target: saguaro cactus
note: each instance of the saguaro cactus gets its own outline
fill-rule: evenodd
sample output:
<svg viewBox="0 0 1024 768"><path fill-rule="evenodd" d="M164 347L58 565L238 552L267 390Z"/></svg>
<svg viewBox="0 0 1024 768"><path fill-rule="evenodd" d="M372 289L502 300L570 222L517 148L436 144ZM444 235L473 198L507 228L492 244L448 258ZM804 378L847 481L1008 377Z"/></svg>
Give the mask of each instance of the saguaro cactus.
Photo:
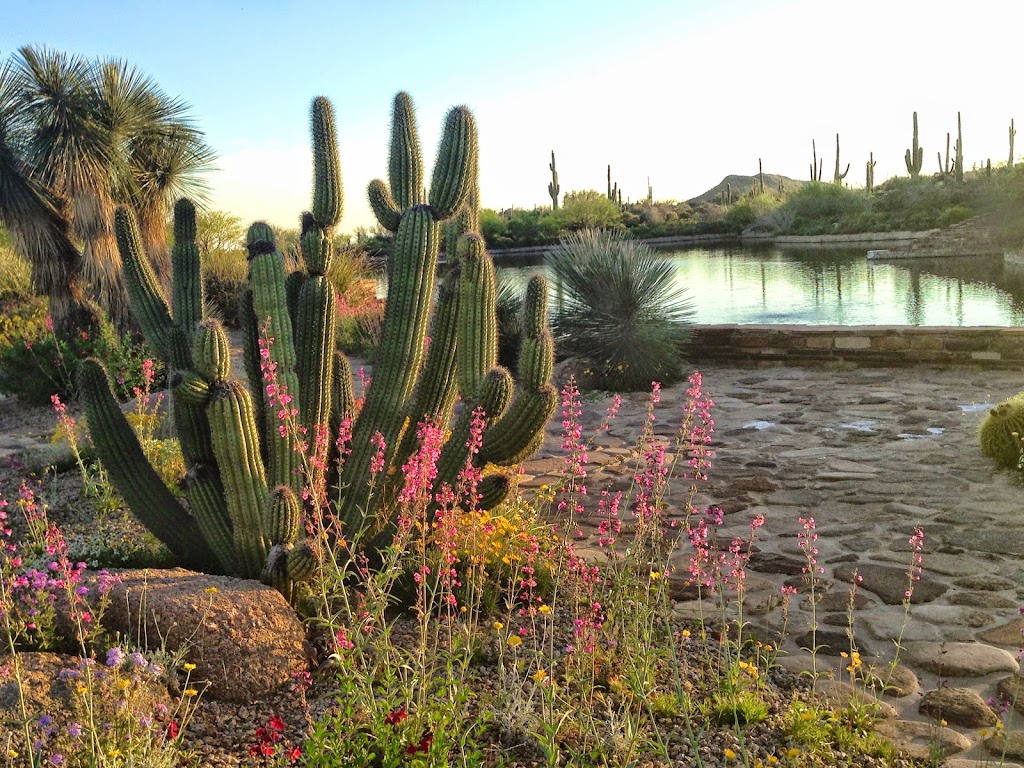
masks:
<svg viewBox="0 0 1024 768"><path fill-rule="evenodd" d="M819 164L816 152L816 144L814 140L812 140L812 163L810 167L811 177L811 182L816 182L821 181L823 169L823 157Z"/></svg>
<svg viewBox="0 0 1024 768"><path fill-rule="evenodd" d="M963 162L963 146L962 137L961 116L959 111L957 120L958 126L958 137L955 146L954 176L957 183L961 183L963 180L964 167Z"/></svg>
<svg viewBox="0 0 1024 768"><path fill-rule="evenodd" d="M906 164L906 171L910 174L910 178L918 178L921 174L922 165L925 161L925 152L922 147L918 144L918 113L913 113L913 145L907 151L903 159Z"/></svg>
<svg viewBox="0 0 1024 768"><path fill-rule="evenodd" d="M1014 150L1014 143L1016 132L1014 125L1014 121L1011 117L1011 120L1008 131L1009 141L1009 154L1007 166L1009 168L1013 168L1015 159Z"/></svg>
<svg viewBox="0 0 1024 768"><path fill-rule="evenodd" d="M874 182L874 170L876 163L873 158L873 151L869 155L869 161L866 162L866 190L869 195L873 192Z"/></svg>
<svg viewBox="0 0 1024 768"><path fill-rule="evenodd" d="M943 164L943 159L941 153L937 151L937 158L939 166L939 174L944 178L948 178L952 173L953 168L950 163L950 144L951 140L950 133L948 131L947 133L945 161Z"/></svg>
<svg viewBox="0 0 1024 768"><path fill-rule="evenodd" d="M293 583L313 575L321 543L303 539L301 495L310 480L303 472L304 458L320 448L337 460L343 446L348 456L328 471L333 493L310 513L340 516L348 539L375 548L388 544L403 466L416 447L416 424L428 421L445 428L454 418L438 483L453 483L467 461L510 466L536 450L558 398L549 383L553 350L546 319L546 284L538 276L528 286L519 384L496 363L495 275L478 230L477 143L474 118L464 106L448 112L428 195L411 100L401 92L394 102L388 182L372 181L369 198L381 224L396 233L382 337L362 411L356 414L349 362L334 349L335 295L326 275L333 257L331 232L341 217L343 198L333 113L326 99L315 99L312 110L314 185L311 211L303 216L300 242L305 270L287 276L270 227L258 221L247 233L250 287L241 306L249 388L232 379L230 348L219 322L202 318L201 264L195 244L195 210L187 200L176 205L173 300L169 308L143 254L132 213L119 209L116 229L130 295L146 336L168 361L176 425L187 469L185 507L145 461L137 440L114 400L102 365L93 359L83 365L82 384L97 451L134 512L187 567L260 579L290 596ZM493 471L480 489L482 505L499 503L510 486L506 476ZM487 428L479 452L470 457L466 441L476 409L483 409ZM452 269L436 292L435 271L443 221ZM336 441L342 423L351 423L350 441L341 447ZM457 396L467 401L459 417L452 417Z"/></svg>
<svg viewBox="0 0 1024 768"><path fill-rule="evenodd" d="M556 168L554 151L552 149L551 154L551 161L548 166L551 172L552 178L548 185L548 193L552 200L552 210L558 210L559 206L559 200L560 188L558 180L558 174Z"/></svg>
<svg viewBox="0 0 1024 768"><path fill-rule="evenodd" d="M840 174L840 142L839 135L837 132L836 137L836 155L833 182L838 185L841 185L843 180L849 172L850 166L848 162L846 169Z"/></svg>

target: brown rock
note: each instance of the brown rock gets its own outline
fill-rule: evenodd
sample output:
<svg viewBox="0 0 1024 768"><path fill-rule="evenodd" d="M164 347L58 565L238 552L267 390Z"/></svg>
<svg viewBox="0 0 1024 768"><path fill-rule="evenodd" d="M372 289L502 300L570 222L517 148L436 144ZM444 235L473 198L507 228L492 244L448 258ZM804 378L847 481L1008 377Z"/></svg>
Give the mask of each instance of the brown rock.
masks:
<svg viewBox="0 0 1024 768"><path fill-rule="evenodd" d="M981 643L961 642L932 642L924 641L905 644L909 663L924 670L948 677L980 677L993 672L1005 672L1018 673L1019 666L1013 655L1003 649Z"/></svg>
<svg viewBox="0 0 1024 768"><path fill-rule="evenodd" d="M117 573L121 580L110 591L110 606L102 618L106 628L148 649L163 648L196 665L191 680L208 682L205 697L241 702L258 701L292 680L295 674L306 669L309 653L302 624L280 592L254 581L199 574L182 569L121 571Z"/></svg>
<svg viewBox="0 0 1024 768"><path fill-rule="evenodd" d="M967 688L950 688L944 687L925 693L919 705L919 712L923 715L939 720L945 720L951 724L971 728L977 728L995 725L998 716L975 691Z"/></svg>
<svg viewBox="0 0 1024 768"><path fill-rule="evenodd" d="M1008 734L997 733L984 741L985 748L990 754L1017 760L1024 760L1024 732L1014 731Z"/></svg>
<svg viewBox="0 0 1024 768"><path fill-rule="evenodd" d="M916 693L919 689L919 682L917 677L910 669L901 666L881 665L865 665L858 673L868 686L874 690L884 695L896 698L901 698Z"/></svg>
<svg viewBox="0 0 1024 768"><path fill-rule="evenodd" d="M963 735L949 728L936 726L925 722L898 720L886 720L877 724L876 729L878 734L892 741L900 751L910 757L918 759L930 759L934 757L933 749L945 757L965 751L971 747L970 741Z"/></svg>
<svg viewBox="0 0 1024 768"><path fill-rule="evenodd" d="M883 718L896 718L897 710L891 705L879 699L861 687L853 685L846 681L819 681L815 687L815 691L832 709L842 709L852 704L869 708L874 715Z"/></svg>
<svg viewBox="0 0 1024 768"><path fill-rule="evenodd" d="M1018 647L1024 646L1024 618L1018 618L1008 623L983 632L979 634L979 638L985 642L994 644Z"/></svg>
<svg viewBox="0 0 1024 768"><path fill-rule="evenodd" d="M1011 675L999 681L997 685L997 693L999 697L1000 703L1005 702L1011 704L1018 713L1024 714L1024 679L1019 675Z"/></svg>
<svg viewBox="0 0 1024 768"><path fill-rule="evenodd" d="M857 565L843 565L836 568L834 574L837 579L852 583L856 574L861 577L860 587L877 595L886 605L898 605L903 602L909 584L907 568L871 563L864 563ZM930 602L948 591L948 586L926 572L922 576L921 580L914 583L910 603L915 604Z"/></svg>

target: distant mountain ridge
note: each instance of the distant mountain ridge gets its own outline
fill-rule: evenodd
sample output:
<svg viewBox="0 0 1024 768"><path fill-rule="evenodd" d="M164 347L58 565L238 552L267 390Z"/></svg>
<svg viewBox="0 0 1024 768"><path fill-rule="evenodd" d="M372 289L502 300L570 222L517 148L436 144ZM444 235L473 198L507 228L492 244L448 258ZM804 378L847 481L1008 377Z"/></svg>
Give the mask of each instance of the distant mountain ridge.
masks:
<svg viewBox="0 0 1024 768"><path fill-rule="evenodd" d="M721 202L727 189L731 189L732 199L735 202L752 188L759 189L760 180L758 175L749 176L741 175L727 175L719 184L702 194L687 201L692 207L705 202ZM784 192L788 193L796 190L809 182L775 174L764 173L764 186L766 192L778 191L781 180Z"/></svg>

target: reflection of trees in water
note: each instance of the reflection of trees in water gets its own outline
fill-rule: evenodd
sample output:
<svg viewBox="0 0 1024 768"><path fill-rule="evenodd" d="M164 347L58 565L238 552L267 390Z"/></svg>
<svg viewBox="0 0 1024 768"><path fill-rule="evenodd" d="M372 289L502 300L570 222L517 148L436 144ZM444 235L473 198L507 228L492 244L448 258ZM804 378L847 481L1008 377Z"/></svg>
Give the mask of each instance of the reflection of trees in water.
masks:
<svg viewBox="0 0 1024 768"><path fill-rule="evenodd" d="M923 299L921 289L920 271L912 270L909 274L909 281L908 288L905 299L905 311L906 323L909 325L921 325L924 314Z"/></svg>

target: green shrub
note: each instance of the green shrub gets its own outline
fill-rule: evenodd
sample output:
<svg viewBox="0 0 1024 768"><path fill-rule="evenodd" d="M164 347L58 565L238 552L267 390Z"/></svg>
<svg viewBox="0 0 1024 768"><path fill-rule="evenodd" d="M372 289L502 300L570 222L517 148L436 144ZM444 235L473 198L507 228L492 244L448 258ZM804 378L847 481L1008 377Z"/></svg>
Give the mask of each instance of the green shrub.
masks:
<svg viewBox="0 0 1024 768"><path fill-rule="evenodd" d="M586 230L565 236L548 256L547 263L560 295L552 320L552 327L561 346L586 361L600 388L634 391L648 388L655 380L667 385L679 379L683 373L682 347L688 336L688 323L692 314L683 289L675 283L674 267L670 261L658 258L648 246L624 236L606 231Z"/></svg>
<svg viewBox="0 0 1024 768"><path fill-rule="evenodd" d="M558 222L560 230L576 231L586 229L613 229L622 226L623 213L619 205L611 200L606 195L594 190L571 191L564 196L562 206L558 211L552 212L552 217Z"/></svg>
<svg viewBox="0 0 1024 768"><path fill-rule="evenodd" d="M758 194L753 197L743 197L729 208L724 218L725 223L737 232L741 232L760 220L764 219L781 205L781 201L776 195L766 192Z"/></svg>
<svg viewBox="0 0 1024 768"><path fill-rule="evenodd" d="M31 271L29 263L13 251L10 247L0 244L0 301L27 301L33 294L31 282Z"/></svg>
<svg viewBox="0 0 1024 768"><path fill-rule="evenodd" d="M203 280L208 313L217 317L226 325L233 327L239 327L239 307L242 294L248 285L247 276L247 261L245 252L240 249L220 249L206 252L204 256L204 267Z"/></svg>
<svg viewBox="0 0 1024 768"><path fill-rule="evenodd" d="M784 206L785 210L792 215L791 233L801 235L839 233L852 230L853 223L868 207L868 196L863 190L854 190L835 184L811 183L803 186L788 198Z"/></svg>
<svg viewBox="0 0 1024 768"><path fill-rule="evenodd" d="M0 391L18 396L27 403L48 404L52 395L56 394L66 401L77 395L76 372L78 362L88 357L96 357L104 361L115 382L115 394L122 399L132 398L134 388L143 387L143 362L154 357L144 343L139 343L127 335L119 337L109 320L104 315L98 332L82 331L70 338L58 336L46 311L45 300L39 299L13 310L0 319Z"/></svg>

